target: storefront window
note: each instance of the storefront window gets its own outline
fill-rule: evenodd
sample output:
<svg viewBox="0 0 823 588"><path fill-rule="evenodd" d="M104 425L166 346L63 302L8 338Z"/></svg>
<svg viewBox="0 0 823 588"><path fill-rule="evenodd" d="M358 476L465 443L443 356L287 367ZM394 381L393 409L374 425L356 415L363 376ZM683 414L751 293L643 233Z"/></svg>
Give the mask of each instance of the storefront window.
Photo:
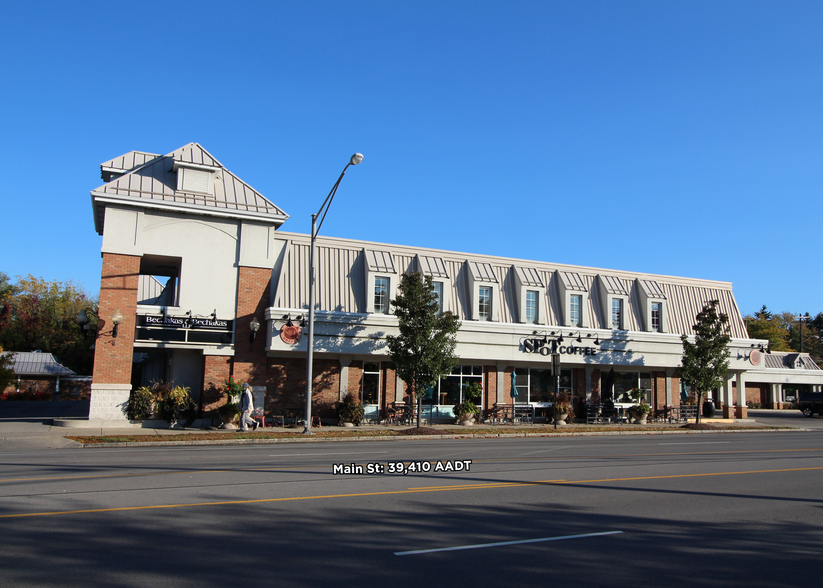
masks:
<svg viewBox="0 0 823 588"><path fill-rule="evenodd" d="M483 381L483 370L482 366L456 366L450 375L443 377L438 383L438 385L426 391L423 400L424 404L446 405L447 406L457 404L463 401L463 392L470 383L475 382L482 385Z"/></svg>
<svg viewBox="0 0 823 588"><path fill-rule="evenodd" d="M362 394L361 399L363 404L374 404L376 405L380 403L380 384L381 376L379 363L365 363L363 368L362 389Z"/></svg>
<svg viewBox="0 0 823 588"><path fill-rule="evenodd" d="M646 391L645 402L648 404L651 398L652 382L652 377L651 373L641 372L615 372L614 389L614 394L613 396L614 402L623 403L632 403L633 401L628 393L633 388L638 388Z"/></svg>
<svg viewBox="0 0 823 588"><path fill-rule="evenodd" d="M548 403L552 401L556 385L556 378L549 369L516 369L516 383L518 391L517 403ZM560 390L561 394L572 395L572 370L561 370L560 381Z"/></svg>

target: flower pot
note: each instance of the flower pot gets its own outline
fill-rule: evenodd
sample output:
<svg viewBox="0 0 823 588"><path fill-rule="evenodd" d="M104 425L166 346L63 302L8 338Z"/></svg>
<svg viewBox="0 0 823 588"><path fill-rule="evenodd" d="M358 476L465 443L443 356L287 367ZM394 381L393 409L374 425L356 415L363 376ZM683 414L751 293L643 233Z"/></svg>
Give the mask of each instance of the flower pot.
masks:
<svg viewBox="0 0 823 588"><path fill-rule="evenodd" d="M557 413L555 421L556 426L564 426L567 424L565 419L568 417L567 413Z"/></svg>
<svg viewBox="0 0 823 588"><path fill-rule="evenodd" d="M643 425L647 424L647 421L648 413L638 413L635 417L634 422L635 424L639 424Z"/></svg>
<svg viewBox="0 0 823 588"><path fill-rule="evenodd" d="M470 419L471 420L460 420L459 423L462 426L472 426L474 423L474 421Z"/></svg>
<svg viewBox="0 0 823 588"><path fill-rule="evenodd" d="M351 422L347 421L343 421L339 423L340 425L346 428L353 428L354 426L355 425Z"/></svg>

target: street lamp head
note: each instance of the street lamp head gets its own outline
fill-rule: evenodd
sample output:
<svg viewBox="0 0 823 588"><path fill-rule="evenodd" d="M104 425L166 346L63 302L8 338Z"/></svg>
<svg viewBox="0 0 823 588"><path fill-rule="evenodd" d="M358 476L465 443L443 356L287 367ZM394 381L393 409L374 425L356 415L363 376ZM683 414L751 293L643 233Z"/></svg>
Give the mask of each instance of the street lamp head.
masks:
<svg viewBox="0 0 823 588"><path fill-rule="evenodd" d="M360 153L355 153L355 154L351 156L350 163L350 165L355 165L360 164L363 160L363 155Z"/></svg>

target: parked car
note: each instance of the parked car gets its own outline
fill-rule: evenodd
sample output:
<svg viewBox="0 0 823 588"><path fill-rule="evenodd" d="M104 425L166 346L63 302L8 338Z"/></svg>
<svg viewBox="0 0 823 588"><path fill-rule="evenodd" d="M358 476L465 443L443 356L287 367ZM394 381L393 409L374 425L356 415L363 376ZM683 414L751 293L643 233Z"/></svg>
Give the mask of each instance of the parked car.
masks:
<svg viewBox="0 0 823 588"><path fill-rule="evenodd" d="M823 392L819 391L817 392L800 392L798 399L798 406L805 417L812 417L814 413L821 415L823 415Z"/></svg>

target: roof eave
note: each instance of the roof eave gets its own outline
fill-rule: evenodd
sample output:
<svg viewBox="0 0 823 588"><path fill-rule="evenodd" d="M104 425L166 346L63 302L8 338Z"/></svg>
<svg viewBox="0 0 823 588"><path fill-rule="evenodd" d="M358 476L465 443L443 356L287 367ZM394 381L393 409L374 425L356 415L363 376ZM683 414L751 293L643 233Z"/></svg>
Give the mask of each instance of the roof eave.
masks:
<svg viewBox="0 0 823 588"><path fill-rule="evenodd" d="M205 208L201 206L176 202L150 201L142 198L117 195L92 191L91 194L95 225L95 229L99 235L103 234L103 228L102 214L98 214L99 207L104 207L108 204L121 205L171 212L186 212L199 215L245 220L263 221L279 227L290 217L285 213L264 213L249 211L212 208Z"/></svg>

